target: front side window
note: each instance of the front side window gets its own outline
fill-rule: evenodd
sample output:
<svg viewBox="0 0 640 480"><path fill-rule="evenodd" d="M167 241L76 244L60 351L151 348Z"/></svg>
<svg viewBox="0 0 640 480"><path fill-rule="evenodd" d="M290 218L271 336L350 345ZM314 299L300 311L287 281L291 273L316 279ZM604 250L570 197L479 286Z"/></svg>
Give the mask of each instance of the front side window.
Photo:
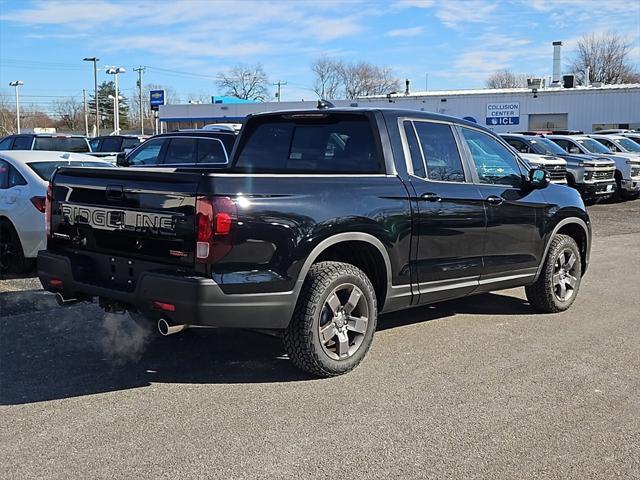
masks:
<svg viewBox="0 0 640 480"><path fill-rule="evenodd" d="M416 121L414 125L425 162L428 179L437 181L460 182L464 182L465 180L462 163L453 133L450 126L445 124Z"/></svg>
<svg viewBox="0 0 640 480"><path fill-rule="evenodd" d="M161 138L158 139L153 139L149 140L139 147L128 159L131 165L156 165L165 139Z"/></svg>
<svg viewBox="0 0 640 480"><path fill-rule="evenodd" d="M14 137L6 137L0 141L0 150L8 150L11 148L11 144L13 141Z"/></svg>
<svg viewBox="0 0 640 480"><path fill-rule="evenodd" d="M515 187L520 187L522 183L522 174L516 158L509 150L489 135L474 129L462 128L463 137L470 150L476 169L480 184L486 184L509 185Z"/></svg>
<svg viewBox="0 0 640 480"><path fill-rule="evenodd" d="M539 137L537 138L529 140L532 147L535 153L543 155L561 155L567 152L557 144L550 140L546 138Z"/></svg>
<svg viewBox="0 0 640 480"><path fill-rule="evenodd" d="M640 153L640 145L632 140L628 138L620 138L622 139L618 139L618 143L628 152Z"/></svg>
<svg viewBox="0 0 640 480"><path fill-rule="evenodd" d="M286 172L307 173L384 173L383 166L368 118L362 115L334 114L319 114L290 118L286 116L269 116L249 122L245 135L246 141L240 148L233 169L258 173Z"/></svg>
<svg viewBox="0 0 640 480"><path fill-rule="evenodd" d="M164 160L164 164L184 164L186 163L191 164L195 163L195 159L196 139L192 138L171 138Z"/></svg>
<svg viewBox="0 0 640 480"><path fill-rule="evenodd" d="M590 138L582 139L578 140L576 142L589 152L592 153L597 153L608 154L612 152L601 143L597 141Z"/></svg>

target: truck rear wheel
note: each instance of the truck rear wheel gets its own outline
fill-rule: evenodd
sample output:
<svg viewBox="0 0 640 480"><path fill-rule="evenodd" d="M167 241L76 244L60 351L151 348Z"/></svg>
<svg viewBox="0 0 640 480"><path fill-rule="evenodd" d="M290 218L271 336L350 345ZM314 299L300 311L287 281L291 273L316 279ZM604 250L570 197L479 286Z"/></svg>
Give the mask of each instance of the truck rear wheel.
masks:
<svg viewBox="0 0 640 480"><path fill-rule="evenodd" d="M566 235L558 234L552 239L542 271L535 283L525 288L527 298L532 306L543 312L550 313L557 313L568 309L574 302L579 290L582 273L581 258L578 246L574 239Z"/></svg>
<svg viewBox="0 0 640 480"><path fill-rule="evenodd" d="M293 317L284 335L284 344L290 358L297 367L314 375L328 377L347 373L358 365L367 353L373 339L377 321L377 304L375 292L371 282L364 272L351 264L336 262L320 262L312 266L305 280Z"/></svg>

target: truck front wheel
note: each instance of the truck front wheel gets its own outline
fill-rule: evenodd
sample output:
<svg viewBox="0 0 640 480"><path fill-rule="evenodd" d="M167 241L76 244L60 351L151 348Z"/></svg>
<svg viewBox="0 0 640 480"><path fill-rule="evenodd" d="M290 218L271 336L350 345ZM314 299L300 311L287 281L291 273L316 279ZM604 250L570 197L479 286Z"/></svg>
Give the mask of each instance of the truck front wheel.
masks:
<svg viewBox="0 0 640 480"><path fill-rule="evenodd" d="M580 285L582 273L581 257L579 247L573 238L566 235L558 234L552 240L541 272L535 283L525 288L527 298L532 306L543 312L554 313L566 310L573 304L577 296Z"/></svg>
<svg viewBox="0 0 640 480"><path fill-rule="evenodd" d="M312 265L304 284L291 321L284 334L284 344L290 358L297 367L314 375L328 377L347 373L358 365L367 353L373 339L377 321L377 305L375 292L370 280L362 270L350 264L337 262L322 262Z"/></svg>

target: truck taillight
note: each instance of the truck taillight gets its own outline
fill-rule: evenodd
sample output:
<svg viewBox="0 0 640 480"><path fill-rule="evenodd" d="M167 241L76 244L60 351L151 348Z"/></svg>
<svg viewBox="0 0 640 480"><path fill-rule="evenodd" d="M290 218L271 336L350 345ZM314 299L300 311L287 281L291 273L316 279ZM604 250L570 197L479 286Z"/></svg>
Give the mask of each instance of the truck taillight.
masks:
<svg viewBox="0 0 640 480"><path fill-rule="evenodd" d="M198 197L196 201L196 259L203 263L209 263L217 261L224 257L232 249L232 240L233 226L237 219L237 209L233 200L227 197Z"/></svg>
<svg viewBox="0 0 640 480"><path fill-rule="evenodd" d="M45 200L45 208L44 210L45 214L46 236L47 238L51 238L51 234L52 234L51 230L52 210L52 199L53 187L51 183L49 183Z"/></svg>

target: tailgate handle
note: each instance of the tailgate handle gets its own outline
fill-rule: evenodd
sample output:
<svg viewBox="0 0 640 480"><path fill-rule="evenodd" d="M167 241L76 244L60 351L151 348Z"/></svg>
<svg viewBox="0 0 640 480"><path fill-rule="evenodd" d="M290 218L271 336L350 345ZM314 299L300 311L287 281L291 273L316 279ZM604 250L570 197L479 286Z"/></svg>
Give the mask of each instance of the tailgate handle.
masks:
<svg viewBox="0 0 640 480"><path fill-rule="evenodd" d="M106 188L106 196L108 200L122 201L123 197L123 186L121 185L108 185Z"/></svg>

